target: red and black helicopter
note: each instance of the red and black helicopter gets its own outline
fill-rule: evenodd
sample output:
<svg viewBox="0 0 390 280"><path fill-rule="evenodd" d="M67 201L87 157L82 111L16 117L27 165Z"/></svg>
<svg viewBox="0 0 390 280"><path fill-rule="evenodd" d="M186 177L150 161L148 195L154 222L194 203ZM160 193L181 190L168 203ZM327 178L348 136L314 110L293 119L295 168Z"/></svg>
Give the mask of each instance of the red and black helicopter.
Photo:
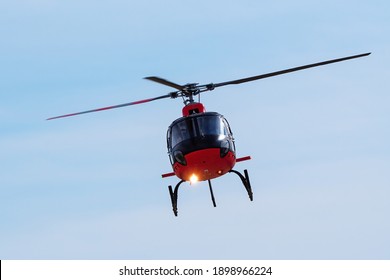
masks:
<svg viewBox="0 0 390 280"><path fill-rule="evenodd" d="M216 207L211 180L229 173L237 174L241 180L252 202L253 194L247 170L245 169L243 174L233 169L237 162L249 160L250 156L237 158L234 139L228 121L220 114L216 112L206 112L205 108L202 103L196 102L193 98L204 92L213 90L219 87L244 83L324 65L362 57L370 55L370 53L356 55L319 62L269 73L225 82L204 84L192 83L180 85L162 78L152 76L145 79L168 86L177 90L164 95L152 98L106 107L80 112L53 117L46 120L50 120L118 108L128 106L141 104L165 98L182 98L185 105L182 110L182 116L171 123L167 132L167 144L168 152L173 171L162 175L163 178L176 175L180 180L174 189L169 185L169 191L174 214L178 215L177 204L179 186L184 182L208 181L213 206Z"/></svg>

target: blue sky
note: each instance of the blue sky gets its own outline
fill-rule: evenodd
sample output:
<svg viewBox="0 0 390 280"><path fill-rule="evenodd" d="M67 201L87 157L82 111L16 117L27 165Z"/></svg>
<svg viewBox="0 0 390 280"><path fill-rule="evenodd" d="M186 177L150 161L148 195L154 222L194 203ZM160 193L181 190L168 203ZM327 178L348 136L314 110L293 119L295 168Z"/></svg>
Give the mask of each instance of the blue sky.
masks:
<svg viewBox="0 0 390 280"><path fill-rule="evenodd" d="M389 125L390 109L389 84L390 8L387 1L195 1L95 1L5 0L0 3L0 160L0 259L390 259L390 203L390 136ZM213 181L218 208L212 207L206 183L182 186L179 196L179 217L173 217L167 186L176 184L176 178L161 179L160 175L171 170L166 152L165 137L167 126L181 114L181 100L164 100L137 106L53 121L44 121L48 117L163 95L169 92L169 88L141 79L146 76L160 76L180 84L191 82L220 82L364 52L373 52L368 57L236 86L228 86L203 95L202 100L208 110L222 113L229 121L235 136L238 156L252 155L253 160L235 165L237 170L249 169L255 200L250 202L238 178L231 174Z"/></svg>

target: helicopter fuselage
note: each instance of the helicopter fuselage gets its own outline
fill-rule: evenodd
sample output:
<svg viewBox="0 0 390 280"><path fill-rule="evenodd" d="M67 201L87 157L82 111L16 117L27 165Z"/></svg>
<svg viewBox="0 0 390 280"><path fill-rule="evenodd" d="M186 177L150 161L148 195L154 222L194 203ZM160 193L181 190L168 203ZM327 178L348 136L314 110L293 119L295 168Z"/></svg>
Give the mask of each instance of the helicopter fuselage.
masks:
<svg viewBox="0 0 390 280"><path fill-rule="evenodd" d="M176 120L169 126L167 134L167 144L169 157L172 165L174 174L181 179L185 181L202 181L214 179L227 173L233 168L236 162L236 157L234 140L232 132L227 121L221 114L214 112L206 112L203 104L194 102L187 105L183 108L183 117Z"/></svg>

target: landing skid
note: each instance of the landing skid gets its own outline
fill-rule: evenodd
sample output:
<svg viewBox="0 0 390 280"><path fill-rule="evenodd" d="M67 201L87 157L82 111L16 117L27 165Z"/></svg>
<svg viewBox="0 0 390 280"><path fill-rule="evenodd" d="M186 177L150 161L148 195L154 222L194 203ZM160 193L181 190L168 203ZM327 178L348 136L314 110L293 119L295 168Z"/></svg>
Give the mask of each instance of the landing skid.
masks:
<svg viewBox="0 0 390 280"><path fill-rule="evenodd" d="M250 201L253 201L253 194L249 178L249 176L248 172L245 168L244 173L244 175L239 172L235 170L230 170L229 173L233 173L238 175L240 178L248 194ZM186 181L182 180L175 186L174 190L170 184L168 187L172 205L172 208L175 216L178 216L178 210L177 206L178 196L178 190L181 184ZM216 207L216 203L212 187L211 181L209 180L208 179L209 188L212 201L214 207Z"/></svg>

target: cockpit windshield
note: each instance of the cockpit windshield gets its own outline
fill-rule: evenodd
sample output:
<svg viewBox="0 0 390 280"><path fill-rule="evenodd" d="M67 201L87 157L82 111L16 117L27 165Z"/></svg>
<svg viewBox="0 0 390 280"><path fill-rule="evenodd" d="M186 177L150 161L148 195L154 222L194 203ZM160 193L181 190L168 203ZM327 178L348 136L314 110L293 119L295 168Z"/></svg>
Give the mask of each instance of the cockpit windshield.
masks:
<svg viewBox="0 0 390 280"><path fill-rule="evenodd" d="M215 115L208 115L206 114L201 116L194 116L185 118L175 123L171 127L171 147L175 146L179 143L188 139L209 136L209 135L218 136L218 140L222 140L229 136L230 131L226 122L222 116L217 114Z"/></svg>

